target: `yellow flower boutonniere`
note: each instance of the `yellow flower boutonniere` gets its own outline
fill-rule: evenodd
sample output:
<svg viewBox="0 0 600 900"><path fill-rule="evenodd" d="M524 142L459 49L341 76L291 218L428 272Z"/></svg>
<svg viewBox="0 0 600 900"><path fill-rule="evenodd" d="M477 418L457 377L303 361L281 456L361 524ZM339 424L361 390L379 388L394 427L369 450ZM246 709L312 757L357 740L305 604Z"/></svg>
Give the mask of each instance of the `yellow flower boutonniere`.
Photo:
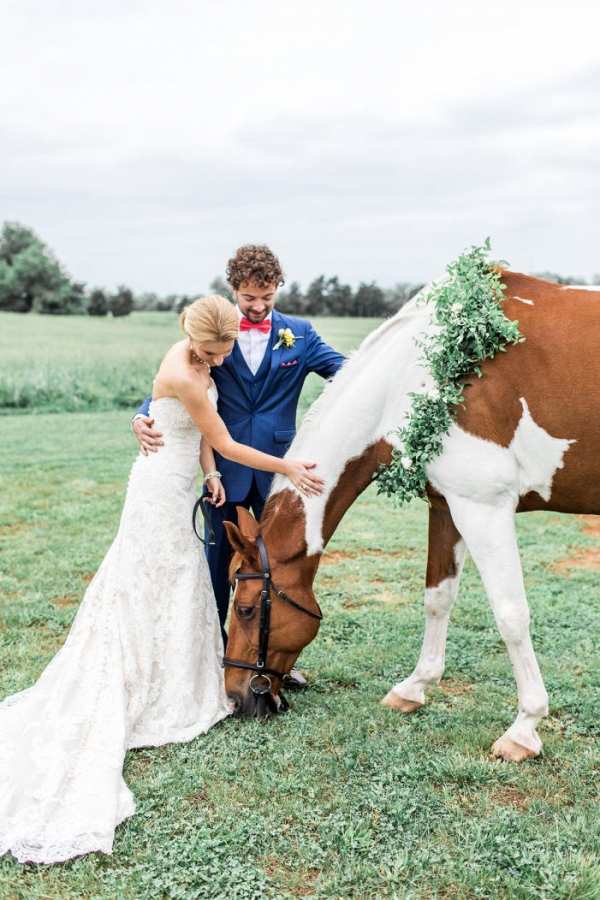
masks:
<svg viewBox="0 0 600 900"><path fill-rule="evenodd" d="M303 338L293 334L290 328L281 328L278 332L278 342L274 346L274 350L278 349L283 346L286 348L290 348L294 346L295 341Z"/></svg>

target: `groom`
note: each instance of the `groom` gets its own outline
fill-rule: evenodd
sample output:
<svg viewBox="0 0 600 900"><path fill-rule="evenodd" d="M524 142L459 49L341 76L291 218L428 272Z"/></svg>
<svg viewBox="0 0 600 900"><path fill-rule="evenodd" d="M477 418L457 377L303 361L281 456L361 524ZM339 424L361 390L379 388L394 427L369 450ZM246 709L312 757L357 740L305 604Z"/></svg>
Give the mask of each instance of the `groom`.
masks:
<svg viewBox="0 0 600 900"><path fill-rule="evenodd" d="M307 321L280 314L274 308L277 290L284 282L282 269L276 256L265 246L248 245L239 248L228 264L227 275L237 305L240 318L240 333L232 353L220 367L214 367L211 373L219 392L218 410L233 439L274 456L283 457L295 435L297 406L304 382L310 371L331 379L346 359L324 342ZM230 549L222 520L237 523L236 505L252 510L256 519L260 519L272 478L270 473L255 470L227 460L214 453L227 498L223 508L213 510L216 544L208 548L207 556L223 634L229 606L230 586L228 576ZM161 444L160 433L152 428L153 420L148 417L148 399L136 415L132 426L144 452L153 451Z"/></svg>

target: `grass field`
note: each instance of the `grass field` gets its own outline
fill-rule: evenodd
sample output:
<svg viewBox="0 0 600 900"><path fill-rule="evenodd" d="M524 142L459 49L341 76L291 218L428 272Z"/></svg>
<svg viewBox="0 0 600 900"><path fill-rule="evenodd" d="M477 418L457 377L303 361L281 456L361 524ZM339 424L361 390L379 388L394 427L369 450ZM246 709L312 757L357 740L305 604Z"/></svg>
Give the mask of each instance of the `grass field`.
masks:
<svg viewBox="0 0 600 900"><path fill-rule="evenodd" d="M140 898L251 900L308 897L323 900L469 898L600 898L600 718L598 532L593 521L544 513L520 516L517 525L532 616L533 639L550 696L551 713L540 728L545 750L541 759L518 766L490 760L489 747L515 717L516 699L512 671L476 573L468 562L450 630L445 678L424 709L406 718L378 704L390 686L414 667L423 631L422 592L426 544L426 508L418 502L399 512L370 488L352 508L331 542L318 575L317 592L326 616L317 640L302 655L302 667L311 679L311 690L292 699L293 711L266 724L228 720L189 744L133 752L127 755L125 776L136 797L138 814L118 829L112 858L95 855L52 867L18 866L10 857L0 860L1 900ZM127 476L137 446L129 430L130 410L5 416L0 423L0 697L31 684L62 642L84 590L116 532ZM359 322L329 321L318 328L335 345L346 350L358 337ZM150 317L135 323L140 343L161 353L160 323ZM47 327L47 362L66 368ZM133 344L133 331L118 349L123 362ZM78 321L69 337L76 343ZM104 363L95 341L99 369Z"/></svg>
<svg viewBox="0 0 600 900"><path fill-rule="evenodd" d="M121 318L73 316L60 317L25 315L0 312L0 414L19 412L75 412L136 407L150 393L152 381L166 349L182 337L176 314L143 312ZM319 320L319 331L326 340L335 341L336 348L345 352L358 344L364 335L380 321L371 319L334 319L325 317ZM309 380L306 397L312 399L320 381L316 376L314 381Z"/></svg>

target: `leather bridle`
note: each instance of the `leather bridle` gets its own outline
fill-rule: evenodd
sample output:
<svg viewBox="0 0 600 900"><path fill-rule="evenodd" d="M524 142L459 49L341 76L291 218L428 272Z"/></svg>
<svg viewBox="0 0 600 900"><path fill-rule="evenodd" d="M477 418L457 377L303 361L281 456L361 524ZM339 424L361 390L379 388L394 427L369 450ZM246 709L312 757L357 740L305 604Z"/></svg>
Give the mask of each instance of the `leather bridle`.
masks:
<svg viewBox="0 0 600 900"><path fill-rule="evenodd" d="M270 630L271 602L271 587L277 595L291 606L314 619L321 621L324 617L317 602L318 613L313 612L291 598L274 583L271 576L267 552L262 537L258 535L256 541L261 560L262 572L243 573L239 571L234 576L236 582L261 579L262 583L261 591L257 659L255 664L248 663L224 657L222 665L232 667L249 670L255 672L250 681L250 687L255 695L269 694L272 684L270 676L281 679L284 684L290 677L290 673L281 672L266 665L268 652ZM253 683L262 681L266 683L266 687L260 687ZM287 705L284 696L280 694L285 709Z"/></svg>
<svg viewBox="0 0 600 900"><path fill-rule="evenodd" d="M250 680L250 688L256 696L268 694L272 685L271 676L278 678L284 683L290 679L290 673L284 673L266 666L269 645L271 604L271 588L282 599L294 608L319 621L323 621L323 615L317 602L318 613L313 612L291 598L274 583L271 577L267 552L262 538L259 534L255 540L260 554L262 571L247 573L235 572L235 582L262 579L259 624L259 633L256 665L224 657L222 663L223 668L227 666L251 671L255 673ZM213 546L215 542L215 535L207 502L211 495L205 494L196 501L192 516L193 530L200 541L207 546ZM208 534L208 540L202 538L197 528L196 520L198 509L202 513ZM280 696L282 706L285 710L289 705L281 691ZM266 687L259 687L253 683L262 681L266 683Z"/></svg>

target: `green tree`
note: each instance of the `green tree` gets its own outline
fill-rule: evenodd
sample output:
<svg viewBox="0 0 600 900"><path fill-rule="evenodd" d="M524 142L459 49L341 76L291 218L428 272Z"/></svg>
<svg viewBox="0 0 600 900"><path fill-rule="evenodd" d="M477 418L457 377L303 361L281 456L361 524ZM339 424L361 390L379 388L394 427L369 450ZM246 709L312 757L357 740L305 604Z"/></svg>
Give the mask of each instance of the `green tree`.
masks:
<svg viewBox="0 0 600 900"><path fill-rule="evenodd" d="M5 222L0 237L0 309L22 312L37 311L42 313L67 314L83 311L83 284L73 283L51 251L38 237L34 231L15 222Z"/></svg>
<svg viewBox="0 0 600 900"><path fill-rule="evenodd" d="M85 291L85 284L80 282L73 282L67 281L54 290L45 293L41 295L36 303L35 308L38 312L45 314L85 314L86 310Z"/></svg>
<svg viewBox="0 0 600 900"><path fill-rule="evenodd" d="M398 282L394 287L386 290L385 293L385 299L388 310L392 315L399 310L408 301L412 285L408 282Z"/></svg>
<svg viewBox="0 0 600 900"><path fill-rule="evenodd" d="M297 282L292 282L288 290L278 292L276 304L277 308L281 313L295 315L302 315L306 312L307 299L302 293L300 286Z"/></svg>
<svg viewBox="0 0 600 900"><path fill-rule="evenodd" d="M352 309L355 316L363 316L380 317L389 314L389 308L386 302L385 292L374 282L370 283L361 283L353 297Z"/></svg>
<svg viewBox="0 0 600 900"><path fill-rule="evenodd" d="M166 311L177 310L180 300L179 295L175 294L170 294L166 296L159 299L156 306L156 311Z"/></svg>
<svg viewBox="0 0 600 900"><path fill-rule="evenodd" d="M310 284L306 294L306 314L311 315L324 315L347 316L352 315L352 292L351 287L340 283L338 277L325 278L325 276L320 276Z"/></svg>
<svg viewBox="0 0 600 900"><path fill-rule="evenodd" d="M107 316L109 309L109 300L106 294L102 289L96 288L90 292L87 308L88 314L92 316Z"/></svg>
<svg viewBox="0 0 600 900"><path fill-rule="evenodd" d="M124 286L119 286L115 294L111 295L108 302L109 307L113 317L120 317L129 315L133 308L133 294L131 290Z"/></svg>

